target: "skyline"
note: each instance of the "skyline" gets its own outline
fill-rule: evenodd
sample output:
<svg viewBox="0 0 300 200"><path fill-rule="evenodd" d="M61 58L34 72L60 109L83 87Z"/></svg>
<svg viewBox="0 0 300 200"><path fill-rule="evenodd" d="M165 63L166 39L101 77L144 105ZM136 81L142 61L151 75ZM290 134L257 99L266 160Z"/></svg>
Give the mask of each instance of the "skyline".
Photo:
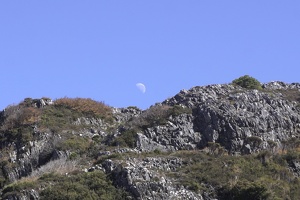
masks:
<svg viewBox="0 0 300 200"><path fill-rule="evenodd" d="M110 106L119 107L135 106L144 109L175 95L181 90L203 85L229 83L233 80L244 75L249 75L264 83L272 81L299 82L300 62L300 2L296 1L284 2L277 0L242 2L235 0L223 2L190 1L186 2L166 0L162 1L99 1L93 0L86 2L68 0L47 2L33 0L29 2L0 1L0 67L1 71L0 88L1 94L0 111L11 104L16 104L28 97L35 98L48 97L52 99L67 97L73 98L77 97L88 98L103 102ZM136 87L136 83L143 83L147 89L144 93Z"/></svg>

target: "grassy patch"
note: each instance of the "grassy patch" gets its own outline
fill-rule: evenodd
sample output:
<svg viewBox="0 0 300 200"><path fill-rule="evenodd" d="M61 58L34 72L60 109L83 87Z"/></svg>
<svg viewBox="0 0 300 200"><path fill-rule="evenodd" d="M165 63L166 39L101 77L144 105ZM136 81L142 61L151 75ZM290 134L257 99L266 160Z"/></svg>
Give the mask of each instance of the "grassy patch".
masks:
<svg viewBox="0 0 300 200"><path fill-rule="evenodd" d="M21 181L8 185L3 189L2 194L3 192L2 198L4 199L10 195L18 195L24 190L35 188L37 186L37 182L35 181L27 180L25 181Z"/></svg>
<svg viewBox="0 0 300 200"><path fill-rule="evenodd" d="M68 151L72 151L80 154L87 153L87 151L90 146L91 142L88 138L72 135L71 135L60 141L58 143L56 146L59 150Z"/></svg>
<svg viewBox="0 0 300 200"><path fill-rule="evenodd" d="M300 197L295 192L300 188L299 181L288 169L288 160L298 158L298 155L279 155L272 157L271 154L236 156L221 156L209 154L202 152L182 151L184 152L177 152L173 155L183 158L185 165L180 168L175 172L168 173L172 177L180 184L184 184L187 188L200 192L204 192L208 190L207 185L211 185L217 188L218 194L222 199L286 199L284 198L297 199ZM262 159L265 155L269 159Z"/></svg>
<svg viewBox="0 0 300 200"><path fill-rule="evenodd" d="M40 123L39 123L41 127L48 128L55 132L63 130L70 129L75 130L79 128L84 128L84 125L80 125L83 127L79 127L74 125L74 121L81 117L94 118L100 118L109 123L113 121L111 108L107 106L101 102L94 101L90 99L77 98L73 99L69 98L62 98L54 101L54 105L48 106L42 109L41 119Z"/></svg>
<svg viewBox="0 0 300 200"><path fill-rule="evenodd" d="M295 101L300 103L300 91L297 89L290 89L286 90L276 90L281 93L282 93L287 100L291 101Z"/></svg>
<svg viewBox="0 0 300 200"><path fill-rule="evenodd" d="M72 199L77 200L85 199L83 200L106 199L116 200L121 199L128 199L128 194L121 189L115 188L112 183L103 172L99 171L89 172L91 173L78 172L73 174L67 175L69 176L52 173L45 174L37 180L31 181L19 181L7 186L3 191L2 198L4 198L12 194L17 195L24 190L34 189L39 190L40 186L43 186L43 190L40 191L40 199L55 200L59 200Z"/></svg>
<svg viewBox="0 0 300 200"><path fill-rule="evenodd" d="M168 121L170 116L177 116L181 114L189 114L193 113L191 108L184 107L177 105L173 106L165 105L156 105L151 107L142 113L137 117L133 118L129 123L130 127L136 129L144 129L155 126L161 125L165 125Z"/></svg>

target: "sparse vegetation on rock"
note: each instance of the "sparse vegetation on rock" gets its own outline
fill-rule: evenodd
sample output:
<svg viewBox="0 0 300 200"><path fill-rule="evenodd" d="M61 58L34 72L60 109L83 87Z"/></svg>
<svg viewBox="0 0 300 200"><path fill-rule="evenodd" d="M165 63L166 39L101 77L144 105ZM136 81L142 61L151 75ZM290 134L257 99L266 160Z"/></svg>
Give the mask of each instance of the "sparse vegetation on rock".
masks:
<svg viewBox="0 0 300 200"><path fill-rule="evenodd" d="M119 199L192 199L196 200L229 199L300 199L300 111L299 107L300 87L298 83L288 84L281 82L262 84L250 76L243 76L228 84L209 85L180 91L177 95L153 106L146 110L141 110L134 106L126 108L112 108L101 102L83 98L63 98L53 101L48 98L35 99L27 98L19 104L10 106L0 113L0 187L2 199Z"/></svg>
<svg viewBox="0 0 300 200"><path fill-rule="evenodd" d="M261 83L256 79L248 75L244 75L246 76L243 76L232 81L233 84L240 86L247 89L262 89Z"/></svg>

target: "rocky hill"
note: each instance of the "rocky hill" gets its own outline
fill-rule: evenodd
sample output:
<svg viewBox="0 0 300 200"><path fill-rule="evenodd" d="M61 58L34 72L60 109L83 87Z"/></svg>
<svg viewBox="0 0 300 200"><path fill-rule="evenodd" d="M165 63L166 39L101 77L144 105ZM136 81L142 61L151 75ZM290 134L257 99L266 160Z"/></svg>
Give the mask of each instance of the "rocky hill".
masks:
<svg viewBox="0 0 300 200"><path fill-rule="evenodd" d="M27 98L19 104L8 107L0 113L0 168L0 179L1 199L17 200L60 199L189 199L193 200L232 199L300 199L300 83L271 82L266 84L253 83L253 78L246 76L229 83L194 87L189 90L183 90L174 96L145 110L141 110L137 107L115 108L90 99L76 98L62 98L54 101L48 98L35 99Z"/></svg>

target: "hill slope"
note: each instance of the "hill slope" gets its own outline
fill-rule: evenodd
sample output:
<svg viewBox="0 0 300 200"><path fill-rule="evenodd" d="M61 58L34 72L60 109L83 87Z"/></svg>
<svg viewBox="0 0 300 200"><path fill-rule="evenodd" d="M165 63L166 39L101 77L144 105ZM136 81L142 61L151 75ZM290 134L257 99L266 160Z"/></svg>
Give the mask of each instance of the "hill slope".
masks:
<svg viewBox="0 0 300 200"><path fill-rule="evenodd" d="M114 108L90 99L76 98L77 99L64 98L53 101L47 98L37 99L26 99L18 105L11 106L2 111L0 116L1 130L0 182L2 199L208 199L300 199L300 138L300 83L288 84L281 82L273 82L261 85L256 89L242 87L238 84L211 85L183 90L176 95L143 111L135 107L121 108Z"/></svg>

